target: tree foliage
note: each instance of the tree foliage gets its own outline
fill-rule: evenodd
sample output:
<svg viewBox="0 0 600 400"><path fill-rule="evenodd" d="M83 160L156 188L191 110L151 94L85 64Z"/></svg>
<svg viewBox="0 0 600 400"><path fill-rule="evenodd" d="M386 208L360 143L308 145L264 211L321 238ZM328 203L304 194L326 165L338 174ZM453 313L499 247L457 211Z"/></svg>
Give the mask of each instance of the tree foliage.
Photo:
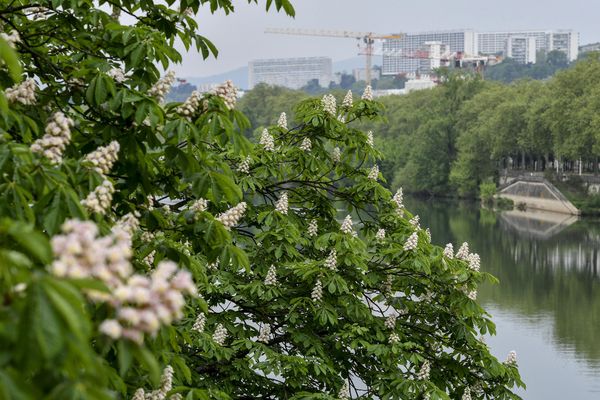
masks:
<svg viewBox="0 0 600 400"><path fill-rule="evenodd" d="M0 71L0 230L0 394L7 399L95 399L144 398L177 398L198 399L263 398L314 399L361 397L450 399L473 393L477 398L518 398L510 390L521 383L514 358L501 364L478 337L495 331L489 316L475 301L477 284L493 277L479 271L479 258L463 246L456 256L431 244L429 234L403 206L401 192L393 196L382 185L377 163L381 155L357 123L378 116L383 106L368 98L338 107L334 97L304 100L297 106L292 127L284 119L264 129L257 145L242 134L251 124L235 107L235 90L228 82L210 94L190 96L184 103L161 103L174 77L169 73L159 80L158 62L165 68L182 58L173 46L175 39L208 55L217 49L198 33L193 14L202 6L233 12L228 0L172 3L111 1L112 11L92 3L55 0L40 7L25 1L3 3L0 14L5 34L13 38L14 51L0 38L4 66ZM265 2L292 15L293 7L285 0ZM132 24L121 24L118 14L128 15ZM34 79L22 87L21 76Z"/></svg>

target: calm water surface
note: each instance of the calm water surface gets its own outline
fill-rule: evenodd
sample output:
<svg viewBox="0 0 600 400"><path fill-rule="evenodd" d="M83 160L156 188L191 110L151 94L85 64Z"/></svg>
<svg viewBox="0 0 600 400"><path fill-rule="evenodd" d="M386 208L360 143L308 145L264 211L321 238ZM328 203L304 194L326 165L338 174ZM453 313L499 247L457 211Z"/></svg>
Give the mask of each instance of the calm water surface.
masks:
<svg viewBox="0 0 600 400"><path fill-rule="evenodd" d="M554 214L513 212L499 214L482 209L475 203L407 199L407 208L421 217L422 225L430 228L433 242L442 246L451 241L456 247L464 241L469 242L472 251L481 254L482 270L489 272L501 280L498 285L480 286L478 299L491 314L497 327L497 334L487 340L494 354L503 361L510 350L517 350L519 369L528 389L517 392L526 400L600 400L600 220L576 220Z"/></svg>

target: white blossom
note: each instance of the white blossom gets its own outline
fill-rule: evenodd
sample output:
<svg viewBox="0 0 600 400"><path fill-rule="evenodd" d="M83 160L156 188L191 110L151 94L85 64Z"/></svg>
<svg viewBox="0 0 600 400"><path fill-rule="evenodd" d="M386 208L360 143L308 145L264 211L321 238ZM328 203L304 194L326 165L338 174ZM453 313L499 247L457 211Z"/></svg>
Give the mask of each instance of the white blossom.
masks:
<svg viewBox="0 0 600 400"><path fill-rule="evenodd" d="M277 124L278 127L284 130L287 130L287 117L285 112L282 112L279 117Z"/></svg>
<svg viewBox="0 0 600 400"><path fill-rule="evenodd" d="M237 99L237 90L231 80L227 80L222 84L217 86L211 90L211 94L216 95L222 98L227 108L231 110L235 107Z"/></svg>
<svg viewBox="0 0 600 400"><path fill-rule="evenodd" d="M105 214L108 209L110 208L112 200L112 196L114 192L114 188L112 182L105 180L91 192L88 195L81 203L89 212L101 214Z"/></svg>
<svg viewBox="0 0 600 400"><path fill-rule="evenodd" d="M392 198L392 202L393 202L396 208L401 209L404 207L403 204L403 192L402 188L399 188L396 192Z"/></svg>
<svg viewBox="0 0 600 400"><path fill-rule="evenodd" d="M476 271L480 271L480 256L475 253L471 253L467 258L467 260L469 264L469 268L472 270Z"/></svg>
<svg viewBox="0 0 600 400"><path fill-rule="evenodd" d="M343 221L340 228L341 231L346 234L351 234L354 232L352 219L350 215L347 215Z"/></svg>
<svg viewBox="0 0 600 400"><path fill-rule="evenodd" d="M420 370L417 375L417 379L420 380L428 380L430 376L430 365L429 361L425 361L422 365Z"/></svg>
<svg viewBox="0 0 600 400"><path fill-rule="evenodd" d="M341 150L339 147L335 147L333 150L332 155L332 159L334 163L339 163L341 159Z"/></svg>
<svg viewBox="0 0 600 400"><path fill-rule="evenodd" d="M470 254L469 250L469 246L467 242L464 242L456 253L455 256L457 259L468 260Z"/></svg>
<svg viewBox="0 0 600 400"><path fill-rule="evenodd" d="M199 313L192 327L192 330L197 332L200 333L204 332L204 330L206 322L206 316L203 312Z"/></svg>
<svg viewBox="0 0 600 400"><path fill-rule="evenodd" d="M169 364L164 370L161 378L160 387L157 391L153 392L150 398L153 400L162 400L166 399L167 394L172 388L172 381L174 372L172 367Z"/></svg>
<svg viewBox="0 0 600 400"><path fill-rule="evenodd" d="M509 352L506 359L504 363L507 365L511 365L515 366L517 363L517 355L515 350Z"/></svg>
<svg viewBox="0 0 600 400"><path fill-rule="evenodd" d="M334 96L330 94L325 94L327 95L324 95L321 101L321 105L324 111L332 116L336 116L336 100Z"/></svg>
<svg viewBox="0 0 600 400"><path fill-rule="evenodd" d="M173 368L169 364L164 370L161 377L160 386L158 389L146 394L143 388L138 388L134 394L132 400L166 400L168 394L172 389L173 385L172 381L174 372ZM170 400L181 400L181 397L175 397L179 394L174 395L169 397Z"/></svg>
<svg viewBox="0 0 600 400"><path fill-rule="evenodd" d="M117 320L111 319L107 319L102 322L99 327L99 331L103 334L113 339L117 339L121 337L123 328L122 327Z"/></svg>
<svg viewBox="0 0 600 400"><path fill-rule="evenodd" d="M378 178L379 174L379 168L377 164L375 164L371 169L368 175L368 179L375 180L375 182Z"/></svg>
<svg viewBox="0 0 600 400"><path fill-rule="evenodd" d="M392 292L393 276L390 274L389 273L386 277L386 281L383 283L382 288L382 292L389 296L390 294L391 296Z"/></svg>
<svg viewBox="0 0 600 400"><path fill-rule="evenodd" d="M11 33L0 32L0 38L4 39L9 45L10 47L14 49L16 44L16 43L20 43L20 37L17 31L13 31L9 32Z"/></svg>
<svg viewBox="0 0 600 400"><path fill-rule="evenodd" d="M414 215L413 218L410 219L409 222L410 225L417 229L420 229L420 218L418 215Z"/></svg>
<svg viewBox="0 0 600 400"><path fill-rule="evenodd" d="M246 174L249 174L250 170L250 166L252 159L250 156L247 156L246 158L239 163L237 170L238 172Z"/></svg>
<svg viewBox="0 0 600 400"><path fill-rule="evenodd" d="M413 232L408 238L405 243L403 247L405 251L410 251L416 249L416 248L418 244L418 236L416 232Z"/></svg>
<svg viewBox="0 0 600 400"><path fill-rule="evenodd" d="M307 233L309 237L312 237L317 235L318 231L318 223L316 219L312 219L309 224L307 229Z"/></svg>
<svg viewBox="0 0 600 400"><path fill-rule="evenodd" d="M381 241L385 239L386 232L385 229L381 228L379 228L375 236L376 240L380 240Z"/></svg>
<svg viewBox="0 0 600 400"><path fill-rule="evenodd" d="M337 120L342 123L345 123L346 121L346 117L343 115L341 114L337 116Z"/></svg>
<svg viewBox="0 0 600 400"><path fill-rule="evenodd" d="M338 396L339 400L349 400L350 398L350 394L349 385L347 380L345 380L343 385L338 394Z"/></svg>
<svg viewBox="0 0 600 400"><path fill-rule="evenodd" d="M391 344L395 344L400 342L400 338L398 334L394 332L392 332L389 337L389 343Z"/></svg>
<svg viewBox="0 0 600 400"><path fill-rule="evenodd" d="M112 167L118 158L118 153L120 149L120 144L116 141L112 141L109 145L105 146L99 147L94 151L86 155L84 159L85 162L91 163L93 169L100 174L105 175L109 173Z"/></svg>
<svg viewBox="0 0 600 400"><path fill-rule="evenodd" d="M385 323L386 328L390 329L394 329L396 324L397 316L396 314L391 314L386 318Z"/></svg>
<svg viewBox="0 0 600 400"><path fill-rule="evenodd" d="M208 200L203 198L202 198L195 200L190 206L190 210L196 214L198 214L207 210L208 204Z"/></svg>
<svg viewBox="0 0 600 400"><path fill-rule="evenodd" d="M432 239L431 236L431 232L429 228L428 227L425 231L426 236L428 244L429 242L430 244Z"/></svg>
<svg viewBox="0 0 600 400"><path fill-rule="evenodd" d="M311 138L304 138L300 146L299 145L300 150L307 152L310 152L312 148L312 143L310 139Z"/></svg>
<svg viewBox="0 0 600 400"><path fill-rule="evenodd" d="M268 271L264 281L264 284L268 286L276 285L277 284L276 267L273 265L271 265Z"/></svg>
<svg viewBox="0 0 600 400"><path fill-rule="evenodd" d="M166 94L170 91L171 87L175 81L175 71L168 71L166 75L158 80L148 91L148 95L155 98L159 103L165 102L164 101Z"/></svg>
<svg viewBox="0 0 600 400"><path fill-rule="evenodd" d="M146 399L146 395L144 389L142 388L138 388L135 392L133 398L132 396L132 400L144 400Z"/></svg>
<svg viewBox="0 0 600 400"><path fill-rule="evenodd" d="M288 214L289 205L288 204L288 197L287 192L283 192L279 199L278 200L275 205L275 210L280 213L286 215Z"/></svg>
<svg viewBox="0 0 600 400"><path fill-rule="evenodd" d="M450 259L454 258L454 251L452 243L447 243L443 251L443 256Z"/></svg>
<svg viewBox="0 0 600 400"><path fill-rule="evenodd" d="M471 300L475 301L477 297L477 290L475 289L473 290L472 290L467 293L467 297Z"/></svg>
<svg viewBox="0 0 600 400"><path fill-rule="evenodd" d="M461 398L461 400L472 400L471 393L471 391L469 387L466 387L463 394Z"/></svg>
<svg viewBox="0 0 600 400"><path fill-rule="evenodd" d="M122 69L117 67L114 67L107 72L107 75L112 78L115 82L119 83L123 83L127 79Z"/></svg>
<svg viewBox="0 0 600 400"><path fill-rule="evenodd" d="M195 90L194 90L186 100L181 105L177 107L176 112L181 115L185 117L190 121L194 115L198 112L200 108L200 104L202 97L201 93Z"/></svg>
<svg viewBox="0 0 600 400"><path fill-rule="evenodd" d="M71 127L74 125L73 120L65 116L62 112L58 111L53 114L50 119L45 128L45 133L43 137L37 140L31 145L30 149L32 152L40 154L49 160L53 164L59 164L62 160L62 155L67 145L71 139Z"/></svg>
<svg viewBox="0 0 600 400"><path fill-rule="evenodd" d="M365 100L373 100L373 96L372 89L371 85L367 85L362 95L362 99Z"/></svg>
<svg viewBox="0 0 600 400"><path fill-rule="evenodd" d="M263 324L263 325L260 330L259 335L257 339L258 342L268 343L271 333L271 328L269 324Z"/></svg>
<svg viewBox="0 0 600 400"><path fill-rule="evenodd" d="M36 100L36 95L37 85L34 79L29 78L24 81L11 87L6 89L5 92L6 99L11 103L20 103L26 105L31 105L35 104Z"/></svg>
<svg viewBox="0 0 600 400"><path fill-rule="evenodd" d="M263 146L266 151L274 151L275 149L275 144L273 136L269 133L267 129L265 127L262 132L259 142L259 144Z"/></svg>
<svg viewBox="0 0 600 400"><path fill-rule="evenodd" d="M352 107L353 103L353 95L351 90L348 90L348 91L345 96L342 103L342 107L347 108L347 109Z"/></svg>
<svg viewBox="0 0 600 400"><path fill-rule="evenodd" d="M157 251L153 250L145 257L144 256L143 262L149 267L153 267L155 258L156 252Z"/></svg>
<svg viewBox="0 0 600 400"><path fill-rule="evenodd" d="M139 228L140 224L139 219L140 213L136 211L125 214L116 223L113 229L120 229L128 233L132 237Z"/></svg>
<svg viewBox="0 0 600 400"><path fill-rule="evenodd" d="M337 253L335 249L332 249L325 261L325 267L329 268L330 270L337 271Z"/></svg>
<svg viewBox="0 0 600 400"><path fill-rule="evenodd" d="M372 131L368 131L367 134L367 139L366 143L372 148L374 147L374 140L373 133Z"/></svg>
<svg viewBox="0 0 600 400"><path fill-rule="evenodd" d="M242 202L231 208L225 212L218 215L216 219L223 224L226 229L229 230L233 227L238 224L246 210L247 206L246 202Z"/></svg>
<svg viewBox="0 0 600 400"><path fill-rule="evenodd" d="M322 283L320 279L318 279L315 284L312 290L311 294L311 298L313 302L319 302L322 300L323 294L323 290Z"/></svg>
<svg viewBox="0 0 600 400"><path fill-rule="evenodd" d="M218 324L213 335L213 339L218 345L223 346L228 336L227 330L226 329L222 324Z"/></svg>

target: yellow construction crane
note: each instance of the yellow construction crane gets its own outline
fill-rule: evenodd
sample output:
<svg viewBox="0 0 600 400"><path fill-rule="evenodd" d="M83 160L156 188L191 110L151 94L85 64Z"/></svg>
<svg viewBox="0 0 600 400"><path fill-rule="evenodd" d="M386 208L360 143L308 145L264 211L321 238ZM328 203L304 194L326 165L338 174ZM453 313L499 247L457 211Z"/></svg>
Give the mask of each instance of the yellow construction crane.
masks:
<svg viewBox="0 0 600 400"><path fill-rule="evenodd" d="M308 36L327 37L352 38L363 42L365 47L361 53L366 56L366 81L367 85L371 85L371 70L373 51L375 40L392 39L401 39L404 34L376 34L372 32L359 32L347 31L325 30L296 29L290 28L270 28L265 30L265 33L276 34L282 34Z"/></svg>

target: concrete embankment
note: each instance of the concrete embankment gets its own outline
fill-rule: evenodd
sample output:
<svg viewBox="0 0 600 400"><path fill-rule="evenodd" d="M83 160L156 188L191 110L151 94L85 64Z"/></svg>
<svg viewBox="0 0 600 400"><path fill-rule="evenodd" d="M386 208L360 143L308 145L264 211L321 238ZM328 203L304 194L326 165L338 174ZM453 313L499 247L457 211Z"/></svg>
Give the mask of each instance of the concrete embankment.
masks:
<svg viewBox="0 0 600 400"><path fill-rule="evenodd" d="M581 215L580 210L571 203L557 188L544 178L536 177L523 177L518 178L501 188L498 194L500 197L507 198L513 201L516 207L523 205L528 209L534 209L574 215Z"/></svg>

